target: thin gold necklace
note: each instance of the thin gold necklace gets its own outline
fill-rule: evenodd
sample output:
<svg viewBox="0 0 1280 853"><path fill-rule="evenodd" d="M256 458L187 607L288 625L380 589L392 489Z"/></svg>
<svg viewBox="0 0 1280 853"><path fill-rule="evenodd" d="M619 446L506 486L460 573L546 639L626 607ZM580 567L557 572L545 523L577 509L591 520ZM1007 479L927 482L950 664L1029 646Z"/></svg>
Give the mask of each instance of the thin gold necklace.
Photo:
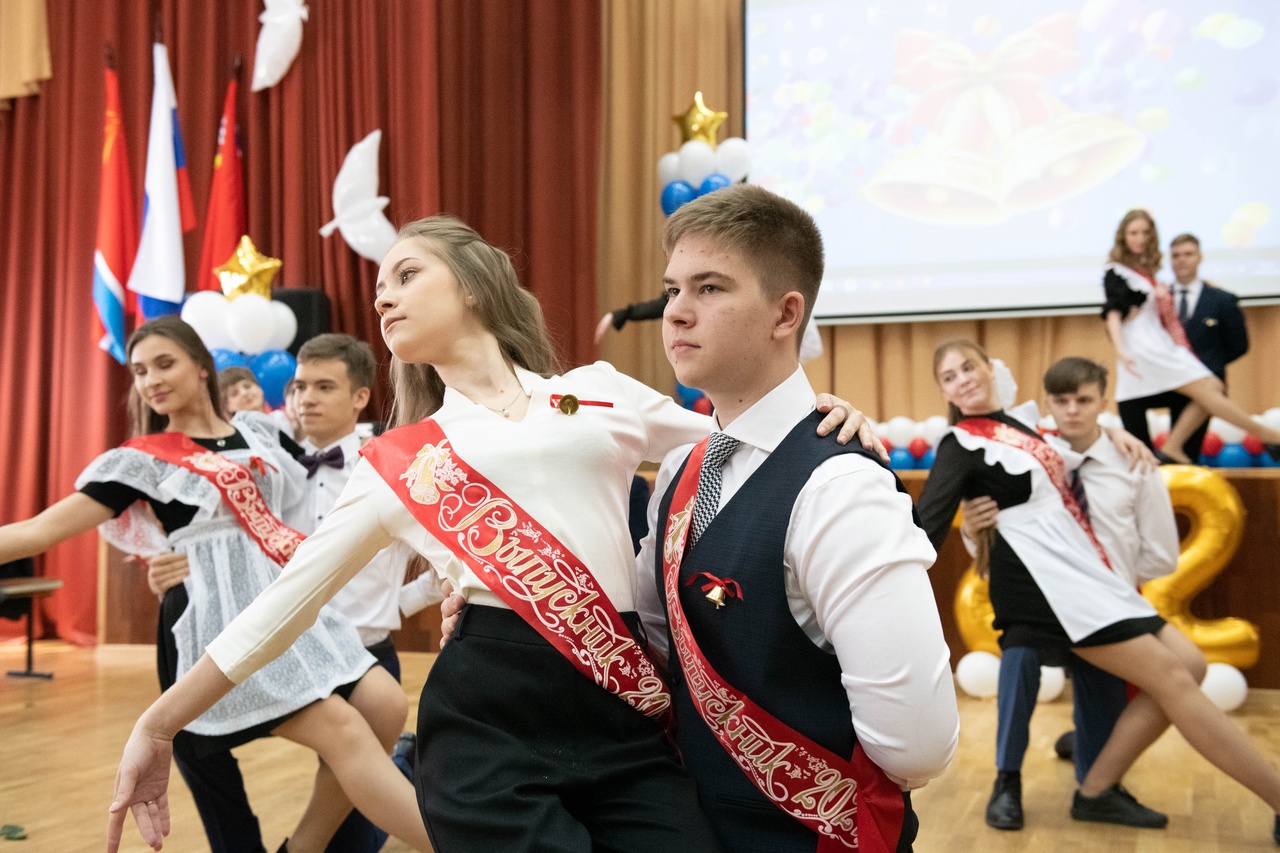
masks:
<svg viewBox="0 0 1280 853"><path fill-rule="evenodd" d="M499 409L487 406L484 407L495 413L500 413L503 417L509 419L510 415L509 410L512 405L514 405L524 392L523 386L517 389L517 394L504 406Z"/></svg>

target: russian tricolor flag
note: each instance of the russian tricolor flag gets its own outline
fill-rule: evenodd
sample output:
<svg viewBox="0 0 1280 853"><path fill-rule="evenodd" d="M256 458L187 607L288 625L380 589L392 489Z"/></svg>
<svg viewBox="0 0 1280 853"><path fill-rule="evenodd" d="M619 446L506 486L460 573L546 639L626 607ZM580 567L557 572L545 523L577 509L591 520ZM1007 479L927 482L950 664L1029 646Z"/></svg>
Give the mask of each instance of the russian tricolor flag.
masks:
<svg viewBox="0 0 1280 853"><path fill-rule="evenodd" d="M145 177L141 240L127 287L139 295L139 307L147 319L179 311L186 289L182 233L195 227L195 212L186 171L186 164L177 112L176 98L166 47L158 42L153 47L154 83Z"/></svg>
<svg viewBox="0 0 1280 853"><path fill-rule="evenodd" d="M93 297L97 312L97 344L121 363L125 363L126 315L126 299L122 283L128 280L138 243L137 224L134 214L132 189L122 124L121 104L117 74L111 67L105 70L106 100L99 210L93 280Z"/></svg>

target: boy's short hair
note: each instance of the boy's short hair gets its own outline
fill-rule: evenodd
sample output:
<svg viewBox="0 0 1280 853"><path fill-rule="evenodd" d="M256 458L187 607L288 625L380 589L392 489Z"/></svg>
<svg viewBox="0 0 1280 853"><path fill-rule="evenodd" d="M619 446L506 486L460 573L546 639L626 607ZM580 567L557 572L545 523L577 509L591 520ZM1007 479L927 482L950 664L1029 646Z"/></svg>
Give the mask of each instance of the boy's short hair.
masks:
<svg viewBox="0 0 1280 853"><path fill-rule="evenodd" d="M376 368L376 361L368 344L349 335L336 333L326 333L311 338L302 345L298 353L297 359L299 363L326 360L339 360L345 364L352 391L373 387Z"/></svg>
<svg viewBox="0 0 1280 853"><path fill-rule="evenodd" d="M667 219L662 236L662 247L669 258L681 238L691 235L707 236L725 249L742 255L755 270L767 297L777 298L793 290L804 297L804 317L797 338L797 345L812 312L824 271L824 253L822 236L811 215L795 203L756 185L736 184L703 196L681 207Z"/></svg>
<svg viewBox="0 0 1280 853"><path fill-rule="evenodd" d="M1044 375L1043 382L1046 393L1052 395L1076 393L1082 385L1096 383L1101 393L1106 394L1108 373L1105 367L1088 359L1077 357L1069 357L1060 360L1052 365Z"/></svg>
<svg viewBox="0 0 1280 853"><path fill-rule="evenodd" d="M218 374L218 384L221 401L224 411L227 409L228 395L231 388L240 382L246 380L260 386L258 379L248 367L232 366L222 369Z"/></svg>
<svg viewBox="0 0 1280 853"><path fill-rule="evenodd" d="M1200 246L1200 241L1193 234L1187 233L1176 235L1171 241L1170 246L1172 248L1184 243L1193 243L1199 250Z"/></svg>

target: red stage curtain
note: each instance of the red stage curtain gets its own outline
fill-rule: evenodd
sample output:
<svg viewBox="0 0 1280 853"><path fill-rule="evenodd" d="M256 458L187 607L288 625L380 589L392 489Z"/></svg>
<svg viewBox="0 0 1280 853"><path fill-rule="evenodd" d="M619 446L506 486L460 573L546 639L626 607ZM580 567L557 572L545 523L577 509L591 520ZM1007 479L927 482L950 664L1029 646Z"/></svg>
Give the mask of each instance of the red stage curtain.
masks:
<svg viewBox="0 0 1280 853"><path fill-rule="evenodd" d="M337 235L325 241L315 231L332 217L330 187L349 147L374 129L383 129L381 193L392 199L386 214L396 223L445 210L457 213L497 244L513 249L523 282L541 297L569 362L588 359L595 315L595 223L600 83L600 15L597 3L575 0L544 4L454 0L311 0L301 52L282 83L262 94L249 91L261 3L255 0L200 4L161 0L162 36L169 48L193 193L201 216L207 200L220 110L232 57L244 57L239 114L246 180L249 233L261 251L283 260L280 284L321 287L331 296L336 327L369 341L386 360L371 306L376 268L350 251ZM54 72L39 96L17 100L11 113L0 113L0 378L1 523L28 517L71 492L76 475L94 456L124 439L128 373L92 343L91 281L103 115L103 43L114 44L122 92L125 131L139 212L151 87L151 25L146 4L111 0L100 3L55 3L49 5L49 40ZM96 535L89 533L48 552L37 572L65 580L64 590L42 604L45 633L91 644L96 634ZM185 235L189 277L194 275L203 233L202 226Z"/></svg>

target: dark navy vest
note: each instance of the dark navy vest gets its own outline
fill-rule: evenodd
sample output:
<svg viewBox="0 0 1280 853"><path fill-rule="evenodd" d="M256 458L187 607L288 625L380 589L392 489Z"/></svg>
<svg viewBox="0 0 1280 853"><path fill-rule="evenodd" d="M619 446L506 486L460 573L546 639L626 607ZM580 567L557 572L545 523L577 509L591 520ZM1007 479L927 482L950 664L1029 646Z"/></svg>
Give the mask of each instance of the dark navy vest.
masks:
<svg viewBox="0 0 1280 853"><path fill-rule="evenodd" d="M817 648L798 626L789 609L784 584L784 548L790 517L798 494L818 465L837 454L855 453L880 461L854 441L844 446L815 433L822 416L816 412L804 418L722 508L693 548L686 552L680 572L680 600L691 629L706 659L722 678L788 726L840 756L850 757L856 740L837 656ZM728 853L813 853L819 837L763 796L707 728L691 701L675 650L671 651L669 677L677 723L677 740L685 763L697 782L701 803ZM740 583L743 596L718 609L704 597L700 581L686 587L687 579L703 571ZM656 577L662 591L662 543L675 487L684 471L683 464L660 503ZM908 801L900 851L910 851L917 824ZM857 518L849 518L850 531L856 530Z"/></svg>

